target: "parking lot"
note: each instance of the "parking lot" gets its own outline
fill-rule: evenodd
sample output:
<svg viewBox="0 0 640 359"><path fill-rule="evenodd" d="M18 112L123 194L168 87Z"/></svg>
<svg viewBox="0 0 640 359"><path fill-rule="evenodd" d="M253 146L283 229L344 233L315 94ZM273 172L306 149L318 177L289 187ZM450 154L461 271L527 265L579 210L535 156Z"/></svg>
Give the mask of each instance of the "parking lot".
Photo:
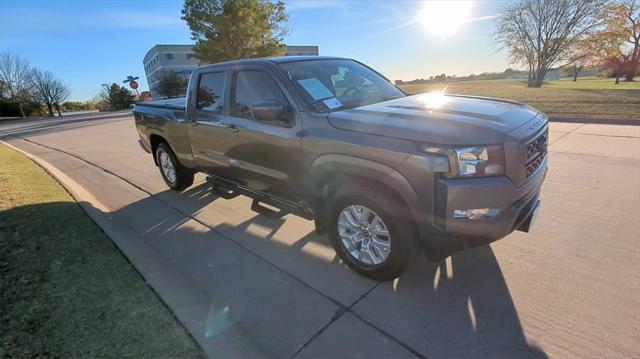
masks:
<svg viewBox="0 0 640 359"><path fill-rule="evenodd" d="M457 254L439 263L428 262L423 254L417 252L407 273L393 282L376 283L354 273L339 261L326 236L316 236L312 222L290 215L275 221L250 211L251 200L241 196L229 201L215 197L201 174L194 185L183 193L168 191L149 155L141 150L130 114L4 124L0 125L0 139L50 164L55 174L124 253L211 357L594 357L639 357L640 349L640 125L577 122L551 122L550 169L543 189L541 213L531 234L515 232L503 240Z"/></svg>

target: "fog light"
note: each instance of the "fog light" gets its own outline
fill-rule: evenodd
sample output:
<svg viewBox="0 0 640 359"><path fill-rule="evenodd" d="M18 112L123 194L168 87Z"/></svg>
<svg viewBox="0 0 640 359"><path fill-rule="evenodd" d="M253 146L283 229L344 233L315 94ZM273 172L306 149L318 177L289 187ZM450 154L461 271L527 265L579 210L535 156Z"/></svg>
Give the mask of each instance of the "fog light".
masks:
<svg viewBox="0 0 640 359"><path fill-rule="evenodd" d="M477 209L455 209L453 215L455 219L488 219L495 218L501 210L498 208L479 208Z"/></svg>

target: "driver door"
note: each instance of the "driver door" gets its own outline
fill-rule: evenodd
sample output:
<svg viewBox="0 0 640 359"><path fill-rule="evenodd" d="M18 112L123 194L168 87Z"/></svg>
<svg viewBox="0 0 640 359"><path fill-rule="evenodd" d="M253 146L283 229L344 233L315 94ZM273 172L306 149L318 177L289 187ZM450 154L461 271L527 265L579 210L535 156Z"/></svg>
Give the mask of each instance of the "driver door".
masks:
<svg viewBox="0 0 640 359"><path fill-rule="evenodd" d="M226 154L229 158L230 170L234 179L254 190L275 195L281 198L297 202L300 197L298 180L301 173L300 155L301 147L301 138L297 135L301 129L301 124L293 107L290 96L286 95L280 83L268 72L261 68L240 68L233 73L230 100L230 115L223 121L235 131L228 137L228 146ZM265 122L255 118L251 112L251 105L269 101L282 104L290 114L288 121L275 121Z"/></svg>

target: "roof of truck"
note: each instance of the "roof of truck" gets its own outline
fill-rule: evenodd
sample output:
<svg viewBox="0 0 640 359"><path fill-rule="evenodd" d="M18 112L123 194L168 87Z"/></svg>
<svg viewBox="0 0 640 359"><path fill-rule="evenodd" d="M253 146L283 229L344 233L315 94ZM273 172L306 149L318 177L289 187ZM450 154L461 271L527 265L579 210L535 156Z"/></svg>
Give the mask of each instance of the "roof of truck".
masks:
<svg viewBox="0 0 640 359"><path fill-rule="evenodd" d="M270 63L274 63L278 64L282 63L302 61L317 60L348 60L348 59L339 57L321 56L278 56L276 57L258 58L235 60L204 65L202 66L216 66L220 65L243 64Z"/></svg>

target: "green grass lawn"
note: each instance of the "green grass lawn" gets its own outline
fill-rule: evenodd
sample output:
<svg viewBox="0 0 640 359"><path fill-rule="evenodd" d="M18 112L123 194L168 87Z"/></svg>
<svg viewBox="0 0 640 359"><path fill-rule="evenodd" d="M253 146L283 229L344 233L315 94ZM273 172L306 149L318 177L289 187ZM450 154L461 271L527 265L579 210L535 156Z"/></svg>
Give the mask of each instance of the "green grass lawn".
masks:
<svg viewBox="0 0 640 359"><path fill-rule="evenodd" d="M0 143L0 358L69 357L97 358L108 357L186 358L203 357L202 351L113 244L63 188L42 169L29 159Z"/></svg>
<svg viewBox="0 0 640 359"><path fill-rule="evenodd" d="M552 116L570 116L610 118L640 118L640 81L630 82L622 82L615 86L613 79L594 77L588 78L578 78L577 83L568 78L546 82L542 88L526 88L526 81L516 80L486 80L449 83L409 85L400 85L402 89L410 93L418 93L443 90L447 93L495 97L516 100L530 105Z"/></svg>

